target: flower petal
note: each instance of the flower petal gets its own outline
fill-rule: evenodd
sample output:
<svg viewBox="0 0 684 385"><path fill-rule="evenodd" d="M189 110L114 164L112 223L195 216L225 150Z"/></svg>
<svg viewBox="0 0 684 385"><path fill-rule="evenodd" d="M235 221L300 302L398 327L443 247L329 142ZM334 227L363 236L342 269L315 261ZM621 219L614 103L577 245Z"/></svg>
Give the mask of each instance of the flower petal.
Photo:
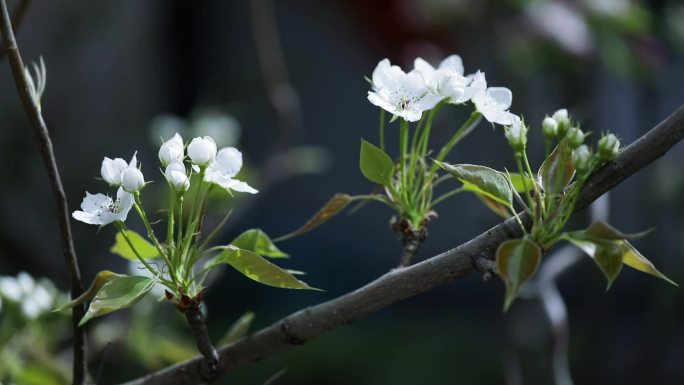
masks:
<svg viewBox="0 0 684 385"><path fill-rule="evenodd" d="M494 100L497 104L500 110L505 110L509 109L512 103L512 92L508 88L502 87L491 87L487 89L487 96Z"/></svg>
<svg viewBox="0 0 684 385"><path fill-rule="evenodd" d="M464 68L462 60L459 55L454 54L449 56L443 60L440 64L438 68L441 69L447 69L455 72L461 75L465 74L464 73Z"/></svg>

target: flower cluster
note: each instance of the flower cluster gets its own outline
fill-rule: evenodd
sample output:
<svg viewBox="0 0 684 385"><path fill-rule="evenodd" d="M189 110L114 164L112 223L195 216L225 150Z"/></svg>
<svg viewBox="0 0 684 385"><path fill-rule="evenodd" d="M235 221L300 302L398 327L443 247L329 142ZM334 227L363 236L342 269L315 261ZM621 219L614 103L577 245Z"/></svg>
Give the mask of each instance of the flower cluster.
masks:
<svg viewBox="0 0 684 385"><path fill-rule="evenodd" d="M18 305L22 316L26 319L35 319L44 314L49 313L56 301L56 295L54 286L49 281L37 281L25 272L20 272L16 277L8 276L0 277L0 313L2 313L3 304L3 300L7 301L5 306L12 304Z"/></svg>
<svg viewBox="0 0 684 385"><path fill-rule="evenodd" d="M200 174L204 182L215 184L229 191L245 192L253 194L259 192L244 182L234 178L242 167L242 153L234 147L228 147L218 150L214 140L208 136L194 138L187 146L187 150L180 135L176 133L173 137L162 144L158 154L167 182L174 193L181 196L190 189L190 179L193 172ZM146 185L145 179L135 153L129 163L121 158L112 159L105 156L101 166L101 178L111 186L118 187L116 199L100 193L94 195L87 192L81 204L81 209L72 213L75 219L85 223L102 226L117 221L124 222L130 210L135 205L135 198Z"/></svg>
<svg viewBox="0 0 684 385"><path fill-rule="evenodd" d="M485 74L481 71L465 76L463 63L459 55L451 55L442 61L436 69L422 58L415 59L414 69L407 73L387 59L381 60L373 72L371 81L372 91L368 91L368 101L400 118L413 122L420 120L423 112L433 109L438 103L462 104L472 101L477 109L489 122L502 125L511 125L518 117L508 111L512 102L512 92L506 87L488 87Z"/></svg>

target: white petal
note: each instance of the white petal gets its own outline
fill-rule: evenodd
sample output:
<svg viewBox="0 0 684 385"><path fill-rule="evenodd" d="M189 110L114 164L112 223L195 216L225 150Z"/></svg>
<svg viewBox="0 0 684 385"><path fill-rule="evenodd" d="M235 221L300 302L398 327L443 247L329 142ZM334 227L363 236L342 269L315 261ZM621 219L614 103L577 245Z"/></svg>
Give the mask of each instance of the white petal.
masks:
<svg viewBox="0 0 684 385"><path fill-rule="evenodd" d="M81 210L88 212L94 212L101 209L113 203L112 198L100 193L93 195L87 192L81 204Z"/></svg>
<svg viewBox="0 0 684 385"><path fill-rule="evenodd" d="M410 97L419 97L423 95L427 90L427 85L424 77L421 71L413 70L406 75L405 79L404 86Z"/></svg>
<svg viewBox="0 0 684 385"><path fill-rule="evenodd" d="M214 164L218 167L219 171L225 174L230 177L234 177L239 172L242 167L243 163L242 153L237 149L233 147L227 147L221 149L218 153L215 160Z"/></svg>
<svg viewBox="0 0 684 385"><path fill-rule="evenodd" d="M235 191L248 193L253 194L259 193L257 192L259 191L250 186L245 182L233 179L228 185L228 189L229 188Z"/></svg>
<svg viewBox="0 0 684 385"><path fill-rule="evenodd" d="M492 98L497 104L500 110L505 110L509 109L512 103L512 92L508 88L502 87L491 87L487 89L487 93L488 97Z"/></svg>
<svg viewBox="0 0 684 385"><path fill-rule="evenodd" d="M416 110L423 111L429 110L435 107L444 97L444 96L437 94L433 93L429 93L424 96L418 101L416 102L415 107Z"/></svg>
<svg viewBox="0 0 684 385"><path fill-rule="evenodd" d="M448 69L462 75L464 74L464 68L462 60L460 56L455 54L449 56L442 61L439 66L439 69Z"/></svg>
<svg viewBox="0 0 684 385"><path fill-rule="evenodd" d="M400 111L396 107L383 98L377 93L369 90L367 99L373 104L383 109L396 115Z"/></svg>
<svg viewBox="0 0 684 385"><path fill-rule="evenodd" d="M103 224L101 218L96 214L89 212L79 211L75 211L72 213L72 217L77 220L83 222L87 224L97 225L101 225Z"/></svg>
<svg viewBox="0 0 684 385"><path fill-rule="evenodd" d="M373 86L375 89L379 89L383 87L383 85L381 73L385 71L390 67L390 60L386 59L381 60L376 67L373 72L372 77Z"/></svg>

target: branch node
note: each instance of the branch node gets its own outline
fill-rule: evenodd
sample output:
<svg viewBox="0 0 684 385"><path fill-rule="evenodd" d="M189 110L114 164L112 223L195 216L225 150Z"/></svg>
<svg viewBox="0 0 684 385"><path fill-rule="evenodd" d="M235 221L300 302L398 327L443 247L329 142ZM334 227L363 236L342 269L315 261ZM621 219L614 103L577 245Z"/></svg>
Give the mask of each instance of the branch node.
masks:
<svg viewBox="0 0 684 385"><path fill-rule="evenodd" d="M496 269L496 263L493 261L481 255L476 255L470 258L475 269L483 273L483 281L488 282L495 278L497 274Z"/></svg>
<svg viewBox="0 0 684 385"><path fill-rule="evenodd" d="M283 320L280 324L280 330L284 337L285 342L291 345L301 345L305 344L306 340L300 337L295 335L292 331L290 326L286 320Z"/></svg>

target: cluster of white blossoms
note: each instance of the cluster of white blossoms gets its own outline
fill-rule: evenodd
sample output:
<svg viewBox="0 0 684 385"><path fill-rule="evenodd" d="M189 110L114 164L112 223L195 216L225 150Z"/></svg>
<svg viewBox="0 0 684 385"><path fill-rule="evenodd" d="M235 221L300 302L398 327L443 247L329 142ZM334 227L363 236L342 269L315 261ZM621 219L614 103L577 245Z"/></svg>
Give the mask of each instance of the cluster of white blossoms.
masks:
<svg viewBox="0 0 684 385"><path fill-rule="evenodd" d="M474 74L465 76L462 60L458 55L451 55L442 61L437 68L421 58L415 59L414 69L407 73L386 59L379 62L372 75L372 91L368 91L368 101L396 116L411 122L420 120L423 112L433 108L442 101L452 104L461 104L472 101L479 112L490 122L502 125L510 125L519 118L508 111L512 102L512 92L506 87L487 87L485 73L478 71Z"/></svg>
<svg viewBox="0 0 684 385"><path fill-rule="evenodd" d="M16 277L10 276L0 277L0 313L2 313L3 299L6 301L6 306L13 303L18 305L22 315L28 319L33 319L37 318L41 315L50 312L54 304L55 300L54 287L46 286L46 282L36 282L30 275L25 272L20 272Z"/></svg>
<svg viewBox="0 0 684 385"><path fill-rule="evenodd" d="M241 152L232 146L218 150L215 141L209 136L194 138L186 147L181 136L177 132L173 137L162 144L158 154L166 180L175 194L182 196L190 187L190 179L192 171L202 176L205 182L216 184L229 191L245 192L253 194L259 192L241 180L234 179L242 167L243 162ZM103 194L91 194L87 192L81 204L81 209L72 214L75 219L88 224L104 225L117 221L125 221L130 210L135 203L136 197L146 183L135 153L129 163L121 158L112 159L105 157L102 163L101 170L102 179L110 185L118 188L115 199Z"/></svg>

